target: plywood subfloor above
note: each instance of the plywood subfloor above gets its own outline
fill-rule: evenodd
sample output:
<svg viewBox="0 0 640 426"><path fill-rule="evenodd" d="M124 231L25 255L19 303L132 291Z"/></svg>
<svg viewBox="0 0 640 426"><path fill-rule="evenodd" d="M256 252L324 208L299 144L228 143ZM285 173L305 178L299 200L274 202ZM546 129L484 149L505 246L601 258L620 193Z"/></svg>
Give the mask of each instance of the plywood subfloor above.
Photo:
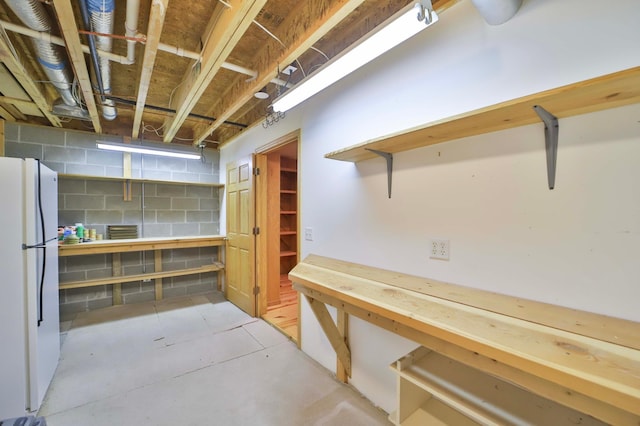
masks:
<svg viewBox="0 0 640 426"><path fill-rule="evenodd" d="M562 118L631 104L640 102L640 67L636 67L519 98L440 120L375 139L326 154L326 158L338 160L356 162L377 157L369 148L389 153L396 153L470 136L542 122L532 107L539 105L558 118Z"/></svg>

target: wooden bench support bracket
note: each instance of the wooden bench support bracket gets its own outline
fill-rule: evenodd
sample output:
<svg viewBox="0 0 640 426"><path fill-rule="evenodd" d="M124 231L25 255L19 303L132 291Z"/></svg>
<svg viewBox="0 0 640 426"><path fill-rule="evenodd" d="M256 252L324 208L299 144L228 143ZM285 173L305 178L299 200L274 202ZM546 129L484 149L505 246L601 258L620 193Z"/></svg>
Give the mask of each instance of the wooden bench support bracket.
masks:
<svg viewBox="0 0 640 426"><path fill-rule="evenodd" d="M344 336L341 335L337 327L334 323L324 303L306 295L305 296L312 310L329 341L335 351L338 358L347 374L348 377L351 377L351 358L350 351L344 340Z"/></svg>

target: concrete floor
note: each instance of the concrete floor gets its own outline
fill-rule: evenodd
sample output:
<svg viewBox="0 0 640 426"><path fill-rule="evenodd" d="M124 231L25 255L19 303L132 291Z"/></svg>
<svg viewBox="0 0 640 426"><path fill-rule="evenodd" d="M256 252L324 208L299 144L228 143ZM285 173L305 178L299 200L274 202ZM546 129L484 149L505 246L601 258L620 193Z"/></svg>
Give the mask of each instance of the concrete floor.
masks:
<svg viewBox="0 0 640 426"><path fill-rule="evenodd" d="M388 425L387 416L351 388L336 381L331 373L310 359L283 335L262 320L250 317L216 293L145 303L119 306L78 314L74 320L63 324L61 360L39 415L45 416L49 426L211 425Z"/></svg>

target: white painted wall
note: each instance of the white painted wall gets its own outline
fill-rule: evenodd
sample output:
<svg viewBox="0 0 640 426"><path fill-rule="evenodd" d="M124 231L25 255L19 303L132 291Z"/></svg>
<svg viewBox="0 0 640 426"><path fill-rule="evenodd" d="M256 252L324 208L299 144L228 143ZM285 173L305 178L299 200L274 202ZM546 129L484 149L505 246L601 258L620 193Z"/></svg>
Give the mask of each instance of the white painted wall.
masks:
<svg viewBox="0 0 640 426"><path fill-rule="evenodd" d="M392 199L387 199L385 166L382 158L356 164L324 159L325 153L420 124L517 97L640 65L640 6L636 0L617 0L614 7L595 0L527 1L512 20L498 27L487 26L468 0L461 2L444 13L439 23L286 114L287 118L268 129L252 128L221 150L221 171L227 163L295 129L301 128L301 227L313 226L315 242L302 242L302 255L313 253L450 282L640 321L640 260L640 104L561 120L556 189L548 191L542 123L460 140L395 155ZM354 318L350 327L353 362L352 384L387 412L394 409L395 381L387 365L417 345ZM335 369L335 355L305 303L302 312L302 348L331 371ZM428 260L428 242L433 237L451 240L450 262Z"/></svg>

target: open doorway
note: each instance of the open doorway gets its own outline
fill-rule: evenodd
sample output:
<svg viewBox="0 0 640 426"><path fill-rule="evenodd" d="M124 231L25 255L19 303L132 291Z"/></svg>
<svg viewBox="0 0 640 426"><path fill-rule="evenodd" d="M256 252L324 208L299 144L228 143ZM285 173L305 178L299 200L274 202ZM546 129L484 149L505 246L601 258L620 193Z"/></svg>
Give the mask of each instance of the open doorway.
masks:
<svg viewBox="0 0 640 426"><path fill-rule="evenodd" d="M299 222L298 207L299 203L298 178L298 136L296 134L270 145L271 147L257 154L256 163L260 170L257 182L257 221L259 230L257 245L259 300L259 316L276 327L293 340L299 343L299 297L288 278L288 273L299 261Z"/></svg>

